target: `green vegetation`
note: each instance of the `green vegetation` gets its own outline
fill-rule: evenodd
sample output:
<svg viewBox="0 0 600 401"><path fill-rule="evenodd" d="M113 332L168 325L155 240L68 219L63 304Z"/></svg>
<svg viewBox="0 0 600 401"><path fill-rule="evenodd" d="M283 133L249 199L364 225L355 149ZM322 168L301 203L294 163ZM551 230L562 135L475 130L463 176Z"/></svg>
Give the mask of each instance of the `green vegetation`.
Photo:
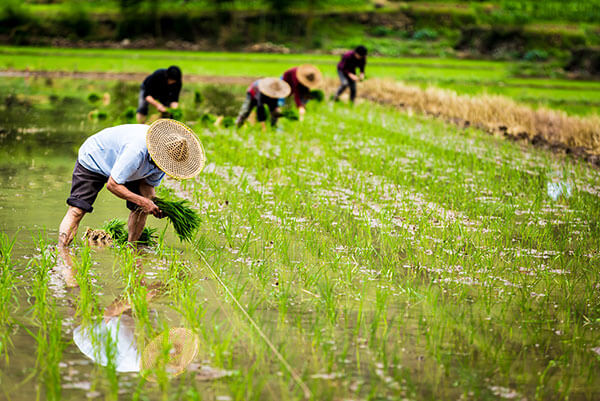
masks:
<svg viewBox="0 0 600 401"><path fill-rule="evenodd" d="M67 46L87 41L107 44L149 48L166 46L193 49L212 50L217 49L265 51L296 51L319 50L328 52L362 43L368 46L372 53L389 56L427 56L450 57L466 53L480 58L539 60L553 59L565 66L574 48L600 45L598 1L569 1L567 6L558 0L540 2L532 0L480 1L387 1L383 7L376 7L378 2L361 0L351 1L318 0L220 1L130 1L88 2L62 1L49 4L24 3L8 0L0 9L0 30L4 43L20 45L51 45L55 39Z"/></svg>
<svg viewBox="0 0 600 401"><path fill-rule="evenodd" d="M233 301L234 297L319 400L354 399L499 399L509 393L518 399L598 399L600 365L598 335L600 329L599 266L600 227L590 217L599 214L598 171L583 164L496 138L474 129L459 129L443 122L368 103L354 105L310 102L304 123L280 120L279 129L263 133L258 125L247 125L240 130L210 126L187 120L204 144L210 163L197 179L164 182L174 192L201 206L200 228L189 243L162 236L155 252L137 253L128 247L94 250L79 242L74 249L79 290L64 290L50 283L62 281L47 242L22 237L10 251L13 269L22 279L18 310L8 314L31 333L10 336L19 347L9 347L10 363L0 368L3 390L12 400L31 399L34 385L14 389L32 370L12 368L20 361L36 366L30 350L37 349L41 398L79 399L97 391L108 399L210 398L255 400L304 398L300 388ZM120 322L130 318L139 350L172 327L187 327L200 337L200 354L180 379L171 379L161 363L151 368L156 384L137 374L117 374L112 350L105 366L92 365L70 342L75 326L101 323L110 305L131 311ZM29 174L47 174L46 182L67 182L72 171L74 149L62 149L63 161L54 153L38 159L34 167L15 170L5 185L11 199L0 195L0 221L2 232L16 229L9 216L36 212L28 202L10 203L16 190L25 198L38 190ZM23 139L0 138L12 153L2 158L2 167L18 166L45 151L25 130L27 121L17 119ZM72 121L53 122L54 135L75 143L101 127L86 119L87 110L74 101L72 118L83 130L78 134L65 129ZM121 201L109 204L101 202L83 224L127 211ZM86 106L89 91L101 93L105 90L82 80L89 90L83 92L73 80L54 80L53 85L81 92L79 98ZM62 192L58 209L63 208L68 185L47 192ZM56 211L34 224L56 224ZM31 109L66 107L44 103L30 105ZM14 84L15 95L34 89ZM119 123L120 113L110 114L108 124ZM225 286L212 279L211 266ZM186 93L191 104L197 87ZM244 86L231 91L243 96Z"/></svg>
<svg viewBox="0 0 600 401"><path fill-rule="evenodd" d="M194 92L198 90L193 82L200 76L240 76L249 78L241 80L249 84L254 77L267 76L279 76L288 68L303 63L312 63L318 66L326 77L337 79L335 65L340 57L327 55L280 55L236 53L206 53L152 50L67 49L0 47L0 68L25 70L97 72L136 73L145 75L123 77L134 82L121 84L112 94L113 104L119 105L123 122L135 122L136 91L144 76L158 67L171 65L175 60L182 69L186 83L184 87L183 110L188 121L199 118L194 111L219 115L235 116L241 104L241 98L222 86L212 85L202 87L200 99ZM594 114L600 105L600 82L568 80L552 66L546 71L537 67L532 70L531 63L448 59L369 57L367 77L389 78L424 87L433 85L454 90L461 94L478 94L485 93L503 95L536 107L540 105L561 109L573 114ZM89 93L86 87L75 90L63 86L59 88L49 85L43 91L48 96L63 96L68 93L78 96L81 89ZM99 94L111 89L109 84L90 84L97 87L90 93ZM101 102L96 102L98 111L103 109Z"/></svg>

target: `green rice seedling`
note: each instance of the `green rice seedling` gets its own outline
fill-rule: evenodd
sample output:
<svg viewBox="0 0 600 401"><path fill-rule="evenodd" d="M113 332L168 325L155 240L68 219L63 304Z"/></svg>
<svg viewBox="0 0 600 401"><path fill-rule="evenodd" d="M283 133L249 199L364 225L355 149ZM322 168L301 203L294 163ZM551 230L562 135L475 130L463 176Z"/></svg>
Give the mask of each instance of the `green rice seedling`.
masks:
<svg viewBox="0 0 600 401"><path fill-rule="evenodd" d="M12 344L11 336L12 326L14 323L14 319L11 315L19 304L16 290L17 278L11 258L12 251L16 240L16 237L11 240L6 233L0 232L0 359L4 353L5 361L8 363L9 357L8 349Z"/></svg>
<svg viewBox="0 0 600 401"><path fill-rule="evenodd" d="M88 95L87 99L90 103L94 103L98 102L101 98L102 97L98 94L93 92Z"/></svg>
<svg viewBox="0 0 600 401"><path fill-rule="evenodd" d="M198 228L201 222L198 214L195 210L188 206L189 202L185 200L167 200L156 197L152 200L166 216L172 224L178 237L182 241L191 241L194 233Z"/></svg>
<svg viewBox="0 0 600 401"><path fill-rule="evenodd" d="M109 233L115 245L122 245L126 243L128 238L128 235L126 227L126 221L116 218L104 223L102 227L103 230Z"/></svg>
<svg viewBox="0 0 600 401"><path fill-rule="evenodd" d="M32 334L30 330L26 329L35 339L37 343L37 352L36 367L42 373L38 376L44 385L46 398L50 400L61 400L61 377L59 365L62 359L62 352L65 346L62 340L62 320L58 312L56 301L49 293L50 270L54 263L52 256L48 249L44 234L40 233L36 243L41 254L32 260L31 266L34 273L34 277L32 285L32 295L36 298L33 307L33 315L39 327L37 335Z"/></svg>
<svg viewBox="0 0 600 401"><path fill-rule="evenodd" d="M129 107L128 107L123 111L121 116L122 120L126 123L135 123L136 121L136 111L135 107L131 106Z"/></svg>
<svg viewBox="0 0 600 401"><path fill-rule="evenodd" d="M76 270L75 278L79 288L79 297L77 301L77 306L75 314L85 326L93 323L96 318L100 315L100 309L98 300L96 294L96 289L92 281L91 270L92 266L91 251L90 247L85 243L79 255L74 263Z"/></svg>

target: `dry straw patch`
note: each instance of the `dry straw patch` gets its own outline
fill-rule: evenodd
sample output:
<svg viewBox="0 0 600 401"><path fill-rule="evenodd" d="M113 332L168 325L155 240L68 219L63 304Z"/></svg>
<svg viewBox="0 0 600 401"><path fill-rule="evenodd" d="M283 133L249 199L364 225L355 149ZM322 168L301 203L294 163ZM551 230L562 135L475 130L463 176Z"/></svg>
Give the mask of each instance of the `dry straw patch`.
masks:
<svg viewBox="0 0 600 401"><path fill-rule="evenodd" d="M454 91L430 87L426 89L408 85L388 79L370 79L360 84L359 92L361 97L374 101L409 109L426 114L442 117L458 123L477 126L493 133L499 133L536 142L544 142L554 145L560 145L572 149L578 149L580 153L600 155L600 116L583 117L569 116L562 111L543 108L535 109L501 96L483 95L479 96L459 95ZM338 84L335 80L328 80L327 86L332 89Z"/></svg>

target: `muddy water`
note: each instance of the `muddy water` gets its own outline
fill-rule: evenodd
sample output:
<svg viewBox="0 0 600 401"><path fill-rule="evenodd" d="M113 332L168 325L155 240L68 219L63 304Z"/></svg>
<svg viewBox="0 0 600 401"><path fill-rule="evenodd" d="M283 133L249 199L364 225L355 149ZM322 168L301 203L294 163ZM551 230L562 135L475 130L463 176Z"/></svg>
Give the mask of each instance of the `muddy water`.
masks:
<svg viewBox="0 0 600 401"><path fill-rule="evenodd" d="M65 113L54 107L50 110L36 109L25 103L14 104L4 98L4 105L11 103L3 115L0 127L0 230L16 240L12 256L18 276L22 281L18 286L18 308L13 315L18 322L11 336L12 345L9 349L8 363L3 357L0 361L0 400L29 400L46 397L42 376L43 367L36 364L38 346L33 336L39 332L32 315L32 305L36 302L31 293L31 281L35 271L28 264L43 251L35 247L36 241L41 238L49 245L43 250L52 252L57 238L59 224L67 208L65 201L69 194L72 170L75 162L77 149L87 136L96 132L106 125L87 121L79 115L71 120L56 121ZM61 340L65 345L60 365L62 399L75 400L105 396L94 380L98 367L73 343L73 333L80 321L74 315L79 290L69 289L56 271L51 271L49 283L49 297L56 301L58 314L62 321ZM122 291L122 283L119 279L114 250L98 249L93 252L94 279L99 289L96 293L101 307L110 304ZM105 221L114 218L127 219L128 213L125 203L103 188L94 205L95 210L83 219L78 235L79 238L87 227L99 228ZM135 373L124 373L119 376L120 391L131 392L140 377ZM153 305L151 314L169 314L168 310L158 302ZM166 223L155 220L148 225L162 229ZM147 275L152 278L157 273L149 266ZM74 106L74 114L79 110Z"/></svg>

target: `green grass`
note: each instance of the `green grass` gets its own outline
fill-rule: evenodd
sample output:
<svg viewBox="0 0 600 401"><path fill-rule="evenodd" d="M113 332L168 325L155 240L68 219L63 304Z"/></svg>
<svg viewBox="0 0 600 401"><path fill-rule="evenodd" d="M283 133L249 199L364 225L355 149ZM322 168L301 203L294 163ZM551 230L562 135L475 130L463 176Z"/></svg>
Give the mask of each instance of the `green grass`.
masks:
<svg viewBox="0 0 600 401"><path fill-rule="evenodd" d="M206 53L151 50L124 50L106 49L94 50L0 47L0 68L94 72L95 71L148 73L156 68L176 64L182 68L185 80L185 75L216 76L237 76L248 77L248 83L253 77L268 76L279 76L287 69L302 63L314 63L319 66L326 77L336 78L337 56L296 54L284 55L231 53ZM600 83L562 79L514 77L513 73L519 71L519 63L431 58L398 58L370 57L367 69L367 77L390 78L412 84L441 86L455 90L459 93L479 94L484 92L503 95L536 107L540 105L563 110L573 114L596 114L600 100Z"/></svg>

